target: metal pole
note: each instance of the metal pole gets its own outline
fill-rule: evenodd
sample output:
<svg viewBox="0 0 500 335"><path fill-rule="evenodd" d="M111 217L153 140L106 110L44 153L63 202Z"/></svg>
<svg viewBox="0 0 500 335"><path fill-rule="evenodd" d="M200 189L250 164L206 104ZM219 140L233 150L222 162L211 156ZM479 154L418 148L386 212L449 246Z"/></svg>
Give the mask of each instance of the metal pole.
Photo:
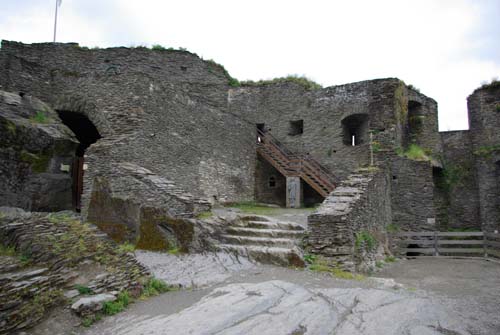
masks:
<svg viewBox="0 0 500 335"><path fill-rule="evenodd" d="M56 42L56 38L57 22L58 10L59 0L56 0L55 17L54 27L53 42L54 43Z"/></svg>

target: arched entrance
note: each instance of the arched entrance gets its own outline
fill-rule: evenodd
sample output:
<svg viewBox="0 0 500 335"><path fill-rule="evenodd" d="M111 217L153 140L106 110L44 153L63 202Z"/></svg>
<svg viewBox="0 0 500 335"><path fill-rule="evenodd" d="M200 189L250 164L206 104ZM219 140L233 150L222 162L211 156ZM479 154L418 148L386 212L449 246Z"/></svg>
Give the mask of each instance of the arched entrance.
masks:
<svg viewBox="0 0 500 335"><path fill-rule="evenodd" d="M76 150L71 170L73 181L72 189L73 193L73 205L76 211L80 212L81 206L81 197L83 190L83 176L85 167L84 160L85 151L89 146L97 141L101 137L97 129L87 116L82 113L62 110L63 111L57 111L59 116L64 124L73 132L80 143Z"/></svg>

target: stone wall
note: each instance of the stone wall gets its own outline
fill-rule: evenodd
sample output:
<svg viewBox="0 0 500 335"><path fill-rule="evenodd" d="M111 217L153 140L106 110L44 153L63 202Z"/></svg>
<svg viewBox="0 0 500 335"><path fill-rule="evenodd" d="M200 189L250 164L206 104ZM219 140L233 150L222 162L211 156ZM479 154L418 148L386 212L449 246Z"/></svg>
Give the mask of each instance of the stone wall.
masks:
<svg viewBox="0 0 500 335"><path fill-rule="evenodd" d="M278 205L284 207L286 204L286 178L268 162L260 156L258 156L255 174L255 199L259 202Z"/></svg>
<svg viewBox="0 0 500 335"><path fill-rule="evenodd" d="M294 82L284 82L253 87L253 86L229 89L229 105L230 111L245 120L255 128L255 124L265 124L266 129L291 151L298 153L308 153L323 165L332 171L339 181L344 179L357 168L369 163L369 129L376 129L387 134L392 140L391 147L394 147L395 101L395 89L403 83L397 79L388 78L355 83L314 90L306 88ZM345 128L342 121L351 116L365 116L364 123L360 121L358 138L362 140L358 145L352 146L350 141L345 141ZM291 122L303 120L303 134L294 134Z"/></svg>
<svg viewBox="0 0 500 335"><path fill-rule="evenodd" d="M437 175L436 188L438 191L435 200L440 202L435 204L438 217L439 230L445 230L448 228L468 228L481 229L481 223L479 215L479 205L478 188L476 176L475 163L476 158L473 151L470 135L470 131L451 131L440 133L443 145L443 169L434 171Z"/></svg>
<svg viewBox="0 0 500 335"><path fill-rule="evenodd" d="M476 159L475 166L477 177L479 200L479 208L482 227L484 231L500 230L500 180L499 176L500 148L500 86L498 82L476 90L473 94L468 97L468 102L470 134L473 150Z"/></svg>
<svg viewBox="0 0 500 335"><path fill-rule="evenodd" d="M391 161L390 170L392 209L392 223L395 229L399 229L405 231L412 231L433 230L437 227L435 222L434 195L433 167L429 161L420 161L412 160L393 154Z"/></svg>
<svg viewBox="0 0 500 335"><path fill-rule="evenodd" d="M308 217L309 236L308 241L311 253L318 254L328 258L340 268L350 271L368 271L373 268L377 257L383 259L387 241L386 234L386 227L391 223L391 201L390 184L387 176L383 171L377 172L367 172L352 175L331 193L317 210Z"/></svg>
<svg viewBox="0 0 500 335"><path fill-rule="evenodd" d="M87 208L94 176L105 174L108 162L133 162L161 176L171 179L184 189L189 189L195 195L222 201L252 200L254 193L253 175L255 159L254 129L227 112L227 98L228 78L221 67L211 62L207 62L188 52L176 51L156 51L143 48L132 49L120 48L85 50L73 44L36 44L28 45L4 41L0 53L0 63L5 74L0 80L0 85L6 89L26 92L47 101L54 109L82 113L92 121L103 138L89 148L86 153L88 164L84 184L85 191L83 213Z"/></svg>

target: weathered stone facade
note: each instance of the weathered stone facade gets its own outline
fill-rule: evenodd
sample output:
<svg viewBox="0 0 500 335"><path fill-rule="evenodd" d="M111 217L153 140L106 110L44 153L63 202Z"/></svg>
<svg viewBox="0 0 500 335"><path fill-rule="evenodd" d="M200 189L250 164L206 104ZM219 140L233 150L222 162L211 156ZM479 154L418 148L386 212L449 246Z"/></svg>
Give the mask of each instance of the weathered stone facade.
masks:
<svg viewBox="0 0 500 335"><path fill-rule="evenodd" d="M320 89L287 80L236 87L229 85L231 79L222 67L186 51L118 48L88 50L73 44L44 43L32 45L3 41L0 53L0 89L11 92L3 94L2 115L14 114L28 120L40 109L7 102L43 99L58 128L67 130L65 123L83 143L86 130L68 121L74 117L94 125L95 133L84 146L85 167L81 208L83 217L99 225L110 234L121 234L115 224L125 226L129 240L139 240L144 222L163 222L167 241L173 228L165 218L182 220L209 209L209 204L255 200L282 205L286 204L286 180L272 165L256 153L257 128L268 131L292 153L311 156L334 175L337 185L358 168L374 164L388 177L384 183L376 183L388 197L384 225L392 224L402 230L479 227L480 223L489 230L498 227L498 177L500 173L498 151L498 86L477 90L469 99L471 126L470 136L438 134L437 103L396 78L372 80ZM60 171L60 164L68 165L77 144L68 131L68 151L50 157L51 165L39 171L64 180L65 186L54 194L65 199L45 201L61 206L53 209L72 208L69 173ZM31 205L27 191L37 184L30 179L37 174L27 171L23 182L8 174L2 184L13 184L0 198L6 204L36 209L47 205ZM28 146L30 142L8 135L11 128L6 120L3 124L2 153L8 162L4 170L24 171L13 142ZM472 164L470 178L464 179L450 191L449 166L456 164ZM302 181L299 196L308 206L320 202L323 198ZM414 145L426 154L416 160L404 152ZM177 236L175 243L182 246L182 239ZM34 193L39 193L47 188L39 187ZM31 128L45 128L31 123ZM462 150L468 157L458 157ZM477 155L478 149L487 155Z"/></svg>

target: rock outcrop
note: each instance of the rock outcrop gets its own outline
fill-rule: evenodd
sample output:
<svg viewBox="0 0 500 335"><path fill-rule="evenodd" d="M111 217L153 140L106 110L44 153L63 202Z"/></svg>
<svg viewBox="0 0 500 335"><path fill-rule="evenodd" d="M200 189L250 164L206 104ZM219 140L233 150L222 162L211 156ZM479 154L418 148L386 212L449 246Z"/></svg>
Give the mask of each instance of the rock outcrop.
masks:
<svg viewBox="0 0 500 335"><path fill-rule="evenodd" d="M9 333L30 327L39 322L54 305L67 303L64 297L68 299L76 297L79 293L72 290L63 293L77 284L84 285L88 291L96 294L116 292L128 289L134 289L139 285L141 280L149 276L149 272L130 254L122 250L96 228L80 222L78 217L70 212L50 213L30 213L15 209L0 207L0 246L13 255L0 257L0 334Z"/></svg>
<svg viewBox="0 0 500 335"><path fill-rule="evenodd" d="M26 210L35 211L55 211L67 209L72 209L72 180L69 170L78 142L70 130L62 124L56 112L46 104L35 98L21 94L17 94L0 91L0 205L20 207ZM63 165L67 166L66 171L60 171Z"/></svg>
<svg viewBox="0 0 500 335"><path fill-rule="evenodd" d="M277 280L253 284L248 283L227 285L216 289L192 306L169 316L158 315L153 317L127 317L115 321L109 332L116 335L146 334L206 334L291 335L320 335L325 334L350 335L451 334L464 335L469 333L463 320L448 313L429 299L402 291L354 288L350 289L308 289L299 285ZM91 334L92 330L86 333Z"/></svg>

